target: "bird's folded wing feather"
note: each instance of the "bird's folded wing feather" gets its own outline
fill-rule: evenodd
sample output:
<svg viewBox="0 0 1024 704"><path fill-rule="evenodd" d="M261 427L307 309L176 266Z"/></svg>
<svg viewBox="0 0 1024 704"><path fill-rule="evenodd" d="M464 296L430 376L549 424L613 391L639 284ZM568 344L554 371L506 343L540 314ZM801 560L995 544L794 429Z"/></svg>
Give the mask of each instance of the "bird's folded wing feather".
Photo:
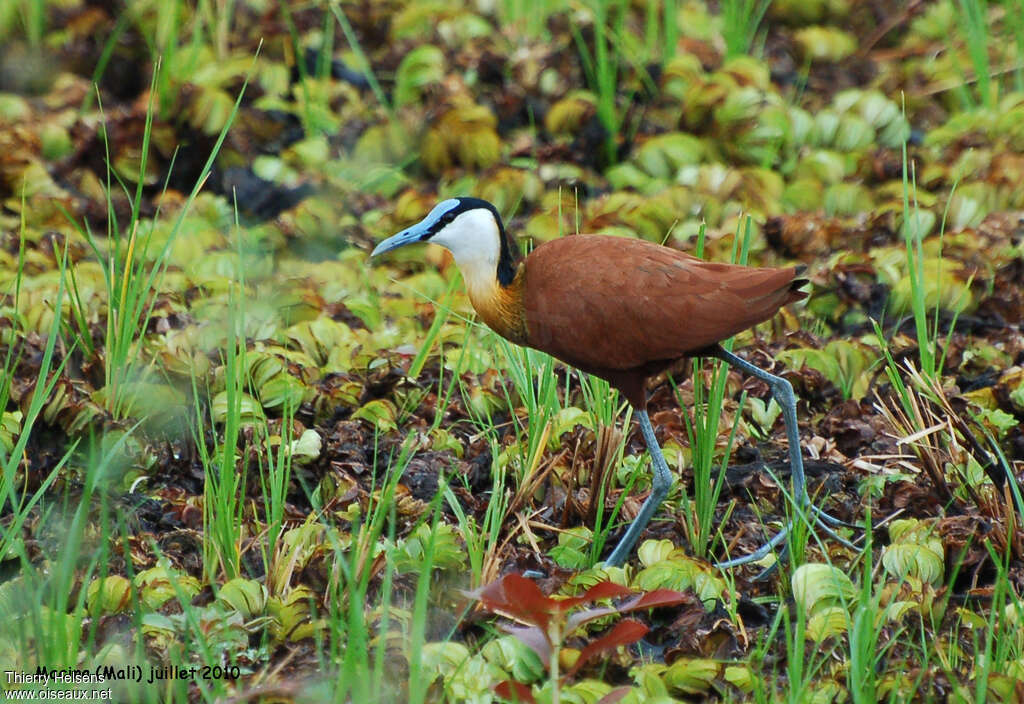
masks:
<svg viewBox="0 0 1024 704"><path fill-rule="evenodd" d="M792 298L793 269L762 269L706 262L672 249L643 241L616 237L578 235L555 240L536 249L526 260L524 303L530 345L584 369L631 369L654 361L675 359L724 339L772 316L783 305Z"/></svg>

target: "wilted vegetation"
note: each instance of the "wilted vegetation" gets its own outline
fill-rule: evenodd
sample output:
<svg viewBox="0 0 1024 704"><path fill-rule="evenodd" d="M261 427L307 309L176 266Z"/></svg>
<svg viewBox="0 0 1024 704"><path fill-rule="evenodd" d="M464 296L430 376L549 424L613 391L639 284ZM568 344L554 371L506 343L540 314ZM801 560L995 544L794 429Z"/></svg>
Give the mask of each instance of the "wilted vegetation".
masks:
<svg viewBox="0 0 1024 704"><path fill-rule="evenodd" d="M2 681L3 688L112 688L114 701L411 701L664 702L1017 701L1024 697L1024 503L1018 482L1024 463L1024 5L1021 1L685 0L274 2L4 0L0 7L0 655L3 671L76 670L128 676L94 685ZM627 406L606 384L506 342L475 321L455 267L441 250L404 251L372 267L366 256L374 243L420 218L439 198L471 194L494 202L524 247L581 231L655 240L714 260L806 264L810 298L733 341L744 357L791 380L799 396L803 447L815 503L852 525L839 531L857 550L809 528L790 501L783 420L765 385L706 361L658 378L650 390L650 415L678 481L631 563L621 570L600 563L646 495L648 458ZM781 556L728 572L711 563L750 552L793 517L797 525Z"/></svg>

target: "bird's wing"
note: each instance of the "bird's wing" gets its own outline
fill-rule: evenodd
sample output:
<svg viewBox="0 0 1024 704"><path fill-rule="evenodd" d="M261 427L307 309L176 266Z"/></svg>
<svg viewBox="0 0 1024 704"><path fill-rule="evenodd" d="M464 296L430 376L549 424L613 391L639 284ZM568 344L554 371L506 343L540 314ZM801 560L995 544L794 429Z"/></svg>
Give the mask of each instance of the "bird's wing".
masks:
<svg viewBox="0 0 1024 704"><path fill-rule="evenodd" d="M790 292L795 270L756 268L706 262L669 248L643 241L617 237L578 235L559 239L538 247L526 260L524 302L529 344L583 369L632 369L651 362L674 359L711 345L770 317L786 302L801 297Z"/></svg>

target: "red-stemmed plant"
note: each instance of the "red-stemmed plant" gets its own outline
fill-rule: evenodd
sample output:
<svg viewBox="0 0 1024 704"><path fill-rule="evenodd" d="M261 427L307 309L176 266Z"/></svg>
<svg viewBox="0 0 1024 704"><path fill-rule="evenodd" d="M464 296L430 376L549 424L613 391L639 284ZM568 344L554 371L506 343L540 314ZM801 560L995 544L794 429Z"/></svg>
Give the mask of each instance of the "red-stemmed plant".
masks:
<svg viewBox="0 0 1024 704"><path fill-rule="evenodd" d="M609 581L600 582L577 597L558 598L545 595L534 582L517 574L509 574L471 593L486 609L524 625L503 628L533 650L545 665L555 684L553 703L558 703L559 667L559 653L563 642L586 623L605 616L679 604L691 600L690 596L682 592L664 589L639 594ZM649 627L635 619L625 619L615 624L608 632L586 645L573 665L560 679L570 678L591 659L604 652L636 642L648 632ZM509 680L499 684L494 691L504 698L532 704L534 699L529 688L519 683ZM629 692L620 688L612 692L602 700L603 704L611 704ZM593 602L607 599L625 599L617 604L585 607Z"/></svg>

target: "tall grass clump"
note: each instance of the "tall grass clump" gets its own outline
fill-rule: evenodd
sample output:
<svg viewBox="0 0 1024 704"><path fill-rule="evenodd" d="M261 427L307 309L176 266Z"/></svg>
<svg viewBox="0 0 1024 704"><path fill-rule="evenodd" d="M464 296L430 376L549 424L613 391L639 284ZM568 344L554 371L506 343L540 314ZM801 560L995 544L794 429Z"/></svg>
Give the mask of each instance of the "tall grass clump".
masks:
<svg viewBox="0 0 1024 704"><path fill-rule="evenodd" d="M422 648L425 632L427 599L434 560L434 530L430 531L423 558L417 567L418 575L412 609L398 626L404 626L405 643L409 644L410 668L405 684L394 681L389 665L388 653L393 615L391 603L397 570L392 552L386 550L380 554L383 564L379 571L374 567L377 546L383 536L393 543L397 519L395 506L397 486L414 453L415 439L411 437L400 448L397 455L387 458L385 475L380 486L374 485L370 493L371 501L365 513L353 526L348 536L327 528L325 534L333 549L335 566L326 589L327 625L317 649L326 672L334 671L333 694L335 701L397 701L400 689L405 689L410 701L423 701L427 685L418 664L418 651L412 650L413 643ZM440 491L432 504L432 526L437 527ZM379 591L371 594L371 582L379 581ZM367 609L369 603L379 604L379 609Z"/></svg>
<svg viewBox="0 0 1024 704"><path fill-rule="evenodd" d="M489 404L473 404L471 393L462 382L460 375L468 366L468 359L476 355L479 339L473 335L475 325L467 325L458 351L447 356L448 364L440 364L441 370L450 365L453 376L438 398L448 400L456 384L465 400L472 424L489 445L491 485L487 505L479 523L473 515L467 515L460 502L449 486L445 490L445 498L450 509L455 516L464 539L470 568L472 586L476 587L496 579L498 564L498 551L513 497L506 487L511 463L501 461L502 447L500 432L496 428ZM434 430L438 427L444 414L437 414Z"/></svg>
<svg viewBox="0 0 1024 704"><path fill-rule="evenodd" d="M580 56L584 73L597 98L597 116L605 130L605 158L609 164L617 159L618 137L624 125L625 115L618 107L618 88L623 60L621 45L615 38L623 36L626 10L621 0L594 0L587 4L592 13L594 33L593 49L588 47L579 29L570 22L570 27Z"/></svg>
<svg viewBox="0 0 1024 704"><path fill-rule="evenodd" d="M923 431L925 426L920 424L922 413L913 388L903 381L903 372L908 370L911 378L920 378L923 382L917 389L938 403L937 398L929 392L929 388L941 388L941 373L945 363L945 351L949 346L960 310L954 309L944 343L940 346L941 289L935 289L935 303L932 311L928 310L926 281L932 272L926 270L923 242L928 220L921 215L916 196L916 180L912 163L908 157L905 140L902 147L903 232L906 268L911 290L910 308L917 340L918 363L916 368L909 362L905 371L898 366L889 348L887 337L878 321L873 322L875 333L886 362L885 370L887 378L895 391L906 418L920 426L915 431ZM945 212L940 227L940 244L937 266L940 270L934 274L937 282L941 283L941 244L946 220ZM934 480L941 482L941 478L935 475Z"/></svg>
<svg viewBox="0 0 1024 704"><path fill-rule="evenodd" d="M710 363L712 368L709 385L705 387L705 361L694 359L693 364L693 388L694 392L693 419L685 411L686 405L679 399L692 452L694 483L692 502L687 496L683 501L684 522L688 540L697 556L708 556L715 533L714 515L724 483L724 476L739 424L737 420L730 431L725 450L716 472L715 453L729 370L725 361L717 360ZM751 234L751 221L749 217L744 220L745 226L742 238L738 230L733 245L732 262L743 264L747 263ZM698 234L695 255L702 258L704 252L706 229L702 226ZM732 351L733 339L722 342L723 349ZM739 401L742 408L746 398L745 392Z"/></svg>
<svg viewBox="0 0 1024 704"><path fill-rule="evenodd" d="M6 665L25 672L33 672L39 667L50 669L81 668L93 669L102 659L99 617L115 602L127 595L127 581L122 577L112 577L109 572L112 561L123 556L114 554L126 527L114 525L115 519L104 490L104 481L119 470L125 443L137 425L109 445L93 434L84 442L85 452L77 453L74 444L32 497L14 497L9 485L10 457L5 460L5 498L18 501L11 507L13 519L0 530L0 549L18 564L18 574L0 584L0 610L5 615L0 624L0 653L15 658ZM60 501L41 501L57 473L73 463L80 472L79 492ZM37 524L49 526L43 541L51 548L45 559L30 554L21 538L25 519L31 510ZM129 656L121 650L123 661Z"/></svg>
<svg viewBox="0 0 1024 704"><path fill-rule="evenodd" d="M1003 0L1002 4L1005 10L1004 19L1015 43L1017 56L1024 56L1024 0ZM1024 92L1024 63L1019 62L1013 71L1013 89L1019 92Z"/></svg>
<svg viewBox="0 0 1024 704"><path fill-rule="evenodd" d="M664 62L675 56L676 48L679 39L678 0L664 0L660 3L662 12L658 15L658 3L650 2L647 5L645 27L646 46L649 58L657 55L656 48L660 45L660 58Z"/></svg>
<svg viewBox="0 0 1024 704"><path fill-rule="evenodd" d="M501 0L497 5L497 10L503 26L516 27L517 33L531 39L549 38L549 33L546 26L548 17L559 8L559 4L551 0Z"/></svg>
<svg viewBox="0 0 1024 704"><path fill-rule="evenodd" d="M102 242L87 224L67 216L89 245L103 271L108 309L103 343L104 386L100 395L108 412L117 420L130 415L133 398L145 390L137 385L150 379L149 363L143 358L141 340L149 324L168 263L168 256L196 197L206 180L239 108L248 80L239 92L228 120L222 129L192 189L176 217L162 246L154 247L154 224L141 222L141 207L144 191L142 174L146 172L155 106L155 88L163 72L158 62L154 70L141 147L137 182L133 189L119 177L113 166L106 130L102 130L107 168L106 199L108 229ZM76 340L89 352L92 346L91 336L82 307L73 305L72 315L77 325ZM130 216L127 223L119 223L113 200L115 189L121 189L130 200ZM175 165L172 158L168 176Z"/></svg>
<svg viewBox="0 0 1024 704"><path fill-rule="evenodd" d="M973 70L977 96L972 95L967 87L968 79L966 75L959 91L965 105L969 107L982 106L986 108L994 107L997 96L993 91L990 60L988 53L992 39L988 23L988 0L957 0L959 22L956 24L962 31Z"/></svg>
<svg viewBox="0 0 1024 704"><path fill-rule="evenodd" d="M726 59L748 54L751 52L765 14L772 0L722 0L720 7L722 23L722 33L726 46Z"/></svg>
<svg viewBox="0 0 1024 704"><path fill-rule="evenodd" d="M228 580L240 575L243 502L246 483L246 464L240 454L243 423L254 420L255 405L253 398L246 393L246 342L244 334L244 312L240 301L244 298L244 284L236 285L231 292L227 344L223 360L225 389L211 400L208 418L199 400L202 396L193 380L193 395L196 406L196 425L195 440L204 469L204 567L211 582L219 572ZM207 446L203 429L212 425L222 427L222 439L211 448Z"/></svg>
<svg viewBox="0 0 1024 704"><path fill-rule="evenodd" d="M19 474L27 469L22 465L34 429L63 372L67 356L58 362L54 356L61 329L61 312L67 293L68 261L66 248L59 261L60 274L56 294L52 301L54 313L39 362L38 377L28 401L26 410L10 413L5 410L11 394L11 385L21 354L20 331L16 325L0 332L6 332L6 339L1 340L6 346L0 383L0 408L5 426L9 424L18 434L11 433L12 442L9 449L0 441L0 466L3 472L0 478L0 512L9 518L0 524L0 555L18 555L27 560L21 531L32 510L39 504L73 453L74 445L65 452L61 459L34 491L22 490L24 482L19 480ZM24 238L22 235L19 252L18 267L14 280L13 311L17 311L25 263ZM11 319L16 322L20 317L14 314Z"/></svg>
<svg viewBox="0 0 1024 704"><path fill-rule="evenodd" d="M16 34L18 28L32 47L38 47L41 43L46 30L46 0L11 0L0 4L0 41Z"/></svg>

